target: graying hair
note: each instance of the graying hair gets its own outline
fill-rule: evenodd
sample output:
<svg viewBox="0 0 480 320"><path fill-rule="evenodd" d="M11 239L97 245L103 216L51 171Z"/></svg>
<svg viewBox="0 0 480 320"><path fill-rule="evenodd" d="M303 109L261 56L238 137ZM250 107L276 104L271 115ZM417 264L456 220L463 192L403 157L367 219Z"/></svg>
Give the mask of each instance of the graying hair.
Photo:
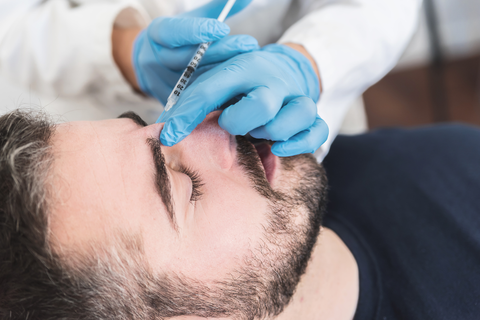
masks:
<svg viewBox="0 0 480 320"><path fill-rule="evenodd" d="M46 241L47 224L47 193L45 185L52 159L50 153L51 149L49 142L54 131L54 125L44 113L39 111L26 109L14 111L0 117L0 259L1 263L0 274L0 319L10 319L27 317L29 306L37 302L30 298L36 289L31 284L47 281L48 275L38 272L48 267L50 258Z"/></svg>
<svg viewBox="0 0 480 320"><path fill-rule="evenodd" d="M118 239L109 246L93 244L89 255L74 250L57 253L48 242L48 220L50 204L49 172L54 160L51 144L55 129L55 125L44 112L32 110L16 110L0 117L0 319L40 319L44 320L65 319L164 319L181 315L194 315L204 317L228 317L245 320L262 319L280 313L291 298L301 275L304 271L316 238L321 221L321 211L325 210L326 188L317 184L320 179L326 184L325 174L322 167L311 170L302 180L312 181L302 189L296 189L299 200L310 192L312 203L305 203L312 213L310 217L311 228L301 241L295 244L287 243L276 237L266 237L268 241L289 247L295 255L288 255L286 250L278 256L275 252L270 252L271 273L266 278L262 258L251 257L252 261L226 279L207 284L176 273L154 274L144 260L141 238L118 233ZM285 233L285 219L272 219L273 226L266 226L267 233ZM276 212L277 217L282 217L282 212Z"/></svg>

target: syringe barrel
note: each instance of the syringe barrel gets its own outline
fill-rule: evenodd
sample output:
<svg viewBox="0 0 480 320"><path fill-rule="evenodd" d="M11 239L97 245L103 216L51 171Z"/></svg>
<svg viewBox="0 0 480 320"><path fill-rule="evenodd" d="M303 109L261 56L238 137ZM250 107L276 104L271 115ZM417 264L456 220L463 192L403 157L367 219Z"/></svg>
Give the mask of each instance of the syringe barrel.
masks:
<svg viewBox="0 0 480 320"><path fill-rule="evenodd" d="M175 86L174 90L171 93L167 101L169 106L175 105L178 100L183 92L186 88L193 74L196 70L211 43L212 42L206 42L208 43L203 43L199 45L195 54L190 61L187 67L184 71L182 75Z"/></svg>
<svg viewBox="0 0 480 320"><path fill-rule="evenodd" d="M172 91L168 99L166 104L165 111L169 111L177 102L179 100L180 96L187 86L193 73L194 73L203 57L211 42L200 44L194 56L191 60L188 66L177 83L175 87ZM236 0L228 0L218 18L218 21L223 22L227 17L230 11L235 4Z"/></svg>

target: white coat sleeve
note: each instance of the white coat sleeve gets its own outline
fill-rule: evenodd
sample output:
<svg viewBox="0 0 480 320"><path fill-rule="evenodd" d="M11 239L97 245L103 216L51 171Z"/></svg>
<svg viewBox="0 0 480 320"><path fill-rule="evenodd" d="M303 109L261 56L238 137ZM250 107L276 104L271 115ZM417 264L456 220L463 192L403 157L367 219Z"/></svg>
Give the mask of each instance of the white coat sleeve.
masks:
<svg viewBox="0 0 480 320"><path fill-rule="evenodd" d="M349 106L370 86L379 80L394 67L404 50L415 30L420 10L421 0L354 0L348 1L302 0L303 12L309 12L286 31L278 43L292 42L303 45L315 60L319 70L323 89L320 100L317 106L319 115L325 120L329 127L330 133L328 140L315 154L318 160L322 160L339 131L341 125Z"/></svg>
<svg viewBox="0 0 480 320"><path fill-rule="evenodd" d="M91 92L99 92L113 88L123 88L120 90L129 90L127 85L113 59L111 44L111 33L115 22L124 26L144 26L145 15L141 13L143 9L134 1L79 1L51 0L47 1L35 0L20 1L16 0L4 0L0 6L0 76L14 83L38 92L59 96L75 96Z"/></svg>

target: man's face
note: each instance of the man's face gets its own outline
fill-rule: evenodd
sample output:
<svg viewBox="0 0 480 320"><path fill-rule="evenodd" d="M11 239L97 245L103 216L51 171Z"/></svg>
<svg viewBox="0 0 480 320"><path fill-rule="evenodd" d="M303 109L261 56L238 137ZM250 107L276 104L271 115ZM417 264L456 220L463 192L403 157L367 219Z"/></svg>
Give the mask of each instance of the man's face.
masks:
<svg viewBox="0 0 480 320"><path fill-rule="evenodd" d="M214 112L186 138L174 147L165 147L157 141L164 124L146 126L130 118L93 122L77 122L64 124L57 127L53 144L54 149L53 182L54 198L53 213L50 220L51 240L57 250L87 252L96 246L106 245L119 234L138 236L143 244L143 255L153 273L171 272L207 283L227 279L250 262L258 267L268 258L268 265L275 265L274 259L289 259L298 247L298 243L313 242L307 236L316 237L309 229L318 229L318 219L312 218L311 207L316 203L298 199L309 195L301 194L312 188L310 199L320 194L313 184L321 185L324 181L310 181L307 187L302 188L303 172L316 164L312 158L299 157L297 166L295 158L282 161L270 153L267 144L260 147L257 152L246 140L238 140L219 127L217 122L219 114Z"/></svg>

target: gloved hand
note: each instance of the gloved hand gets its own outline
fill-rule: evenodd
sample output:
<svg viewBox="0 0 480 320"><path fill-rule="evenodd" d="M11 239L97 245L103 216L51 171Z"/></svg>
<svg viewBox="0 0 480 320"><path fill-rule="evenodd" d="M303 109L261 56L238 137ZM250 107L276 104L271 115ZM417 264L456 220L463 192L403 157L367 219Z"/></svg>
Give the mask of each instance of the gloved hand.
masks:
<svg viewBox="0 0 480 320"><path fill-rule="evenodd" d="M193 77L197 77L217 64L237 55L243 53L258 49L258 44L255 38L246 35L228 36L230 30L227 25L216 20L227 1L223 0L215 0L197 9L175 17L161 17L152 21L149 26L136 37L133 52L133 65L137 82L141 90L145 93L156 98L164 104L176 83L192 57L199 44L205 42L215 41L210 47ZM240 11L248 5L252 0L238 0L230 12L230 16Z"/></svg>
<svg viewBox="0 0 480 320"><path fill-rule="evenodd" d="M303 153L314 153L328 138L328 126L317 114L316 104L320 94L319 80L309 60L299 52L284 45L269 45L260 50L236 56L203 74L186 89L175 106L167 112L162 113L157 122L166 122L159 138L164 145L171 146L181 141L212 111L220 109L223 104L240 95L247 95L238 102L226 108L219 118L219 125L233 135L244 135L249 133L255 138L276 141L272 147L272 152L278 156L290 156Z"/></svg>

